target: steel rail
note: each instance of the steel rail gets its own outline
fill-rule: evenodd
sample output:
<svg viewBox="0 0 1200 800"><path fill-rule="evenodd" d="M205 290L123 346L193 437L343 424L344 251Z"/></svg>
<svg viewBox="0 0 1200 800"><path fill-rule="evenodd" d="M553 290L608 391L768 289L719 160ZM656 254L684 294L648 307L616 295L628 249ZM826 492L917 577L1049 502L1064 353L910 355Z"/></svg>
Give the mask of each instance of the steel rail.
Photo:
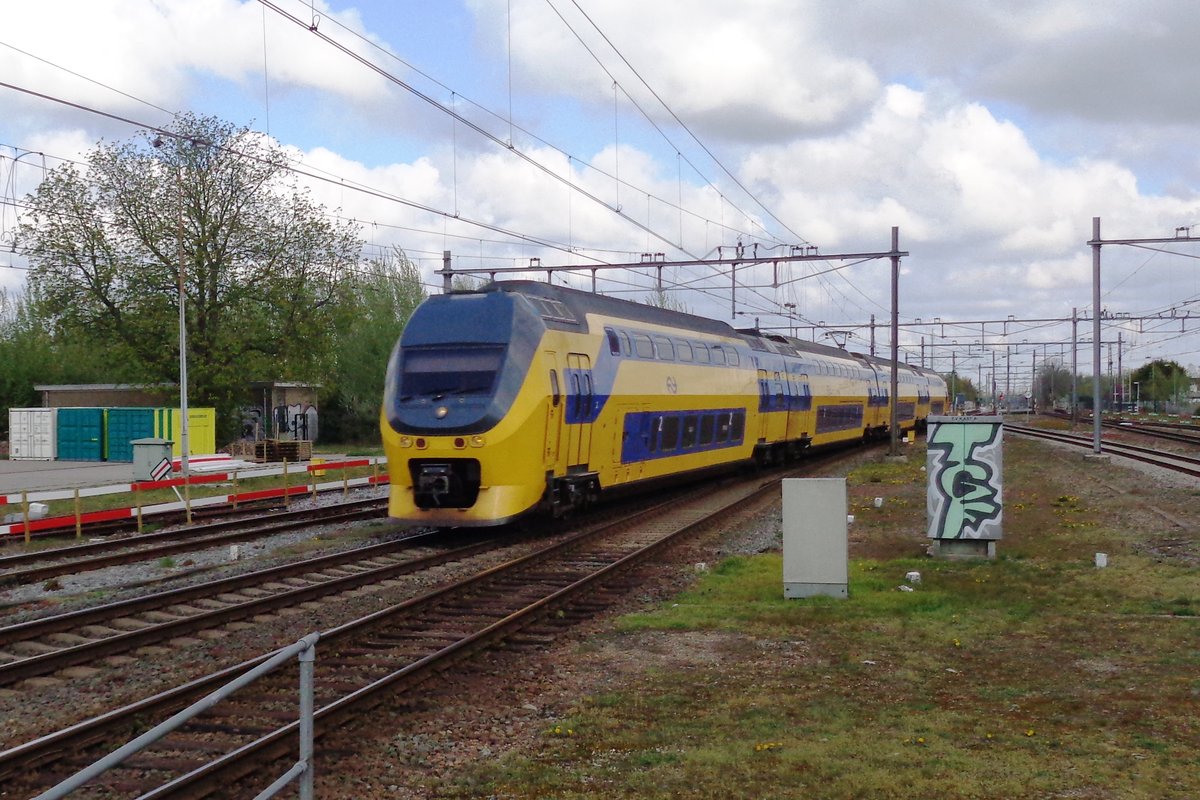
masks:
<svg viewBox="0 0 1200 800"><path fill-rule="evenodd" d="M314 736L318 737L337 727L339 723L382 702L386 695L410 689L450 667L540 621L616 576L634 569L653 555L721 515L765 492L775 490L775 481L746 496L741 496L625 555L596 569L479 629L318 709L314 715ZM194 797L209 787L224 786L259 770L264 760L275 760L289 754L299 721L293 722L140 796L138 800L154 800L182 796ZM563 544L566 549L576 549L585 542L581 540ZM589 540L602 534L597 530L586 535ZM531 554L530 561L541 554Z"/></svg>
<svg viewBox="0 0 1200 800"><path fill-rule="evenodd" d="M498 546L494 541L485 541L421 557L365 570L215 609L45 653L0 665L0 686L125 652L168 639L216 627L253 616L315 600L404 574L467 558ZM341 563L354 560L368 560L409 545L413 540L407 539L397 543L387 543L363 549L377 551L372 555L360 555L359 551L314 560L326 562L310 569L311 560L171 592L165 602L153 595L149 598L160 600L154 607L177 604L185 598L209 597L231 591L230 586L259 585L264 579L264 573L279 575L309 574L339 564L327 562L342 556ZM94 613L115 610L128 614L147 598L135 598L129 601L76 612L60 617L71 622L67 629L82 624L77 619L94 619ZM12 628L36 629L37 620ZM6 635L10 629L0 629L0 635Z"/></svg>
<svg viewBox="0 0 1200 800"><path fill-rule="evenodd" d="M1101 452L1137 461L1195 477L1200 477L1200 458L1183 455L1173 454L1133 445L1122 444L1109 441L1101 441ZM1014 425L1005 424L1005 429L1017 434L1048 440L1081 447L1092 447L1093 441L1091 437L1083 437L1073 434Z"/></svg>
<svg viewBox="0 0 1200 800"><path fill-rule="evenodd" d="M85 544L0 558L0 568L17 563L35 562L57 557L69 559L63 562L0 574L0 586L18 585L37 582L49 578L153 559L169 555L255 539L294 529L308 524L337 522L379 516L386 508L386 499L375 498L351 503L322 507L327 510L310 509L300 512L289 512L295 516L268 515L266 525L246 529L244 525L257 523L258 519L217 523L216 527L235 530L206 536L203 529L198 537L194 529L143 535L126 539ZM148 543L150 547L76 559L69 558L80 553L109 551Z"/></svg>
<svg viewBox="0 0 1200 800"><path fill-rule="evenodd" d="M0 776L12 776L70 753L76 757L83 743L118 735L111 732L126 730L134 720L163 714L177 709L235 674L269 658L268 654L70 727L0 753ZM366 635L405 616L411 617L435 603L445 601L479 590L498 578L515 575L517 570L543 564L557 555L569 553L624 526L677 513L679 500L672 500L614 522L603 524L482 572L321 633L323 652L334 642L352 644L355 636ZM549 609L553 600L574 596L603 576L610 576L618 567L610 563L595 571L595 577L573 581L569 586L559 587L518 617L512 612L477 634L441 649L442 655L431 654L396 672L322 708L319 713L321 720L332 720L347 712L361 699L403 680L409 686L446 667L444 659L454 652L466 656L481 647L486 635L510 630L517 619L531 620L535 608ZM692 530L748 499L744 494L687 526ZM286 728L278 736L240 751L255 752L266 746L286 746ZM645 550L640 557L627 556L619 562L627 566L646 557L657 548ZM774 491L777 479L759 487L753 494ZM670 537L662 537L657 547L665 546Z"/></svg>

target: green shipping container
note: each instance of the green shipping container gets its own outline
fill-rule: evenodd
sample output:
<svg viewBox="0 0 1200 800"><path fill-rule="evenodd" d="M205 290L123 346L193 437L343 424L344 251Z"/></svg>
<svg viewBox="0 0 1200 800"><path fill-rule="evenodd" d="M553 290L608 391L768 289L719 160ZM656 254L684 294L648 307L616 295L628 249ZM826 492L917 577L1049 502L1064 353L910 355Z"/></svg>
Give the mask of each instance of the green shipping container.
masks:
<svg viewBox="0 0 1200 800"><path fill-rule="evenodd" d="M58 409L56 425L57 445L56 459L70 461L102 461L104 456L105 417L103 408L62 408Z"/></svg>
<svg viewBox="0 0 1200 800"><path fill-rule="evenodd" d="M189 407L188 419L189 456L198 455L207 455L216 453L216 427L215 408L207 407ZM173 441L172 455L178 457L182 455L181 427L181 410L177 408L155 408L154 413L154 436Z"/></svg>
<svg viewBox="0 0 1200 800"><path fill-rule="evenodd" d="M105 446L105 460L116 462L134 462L132 440L154 437L155 433L155 410L151 408L108 408L105 414L106 441Z"/></svg>

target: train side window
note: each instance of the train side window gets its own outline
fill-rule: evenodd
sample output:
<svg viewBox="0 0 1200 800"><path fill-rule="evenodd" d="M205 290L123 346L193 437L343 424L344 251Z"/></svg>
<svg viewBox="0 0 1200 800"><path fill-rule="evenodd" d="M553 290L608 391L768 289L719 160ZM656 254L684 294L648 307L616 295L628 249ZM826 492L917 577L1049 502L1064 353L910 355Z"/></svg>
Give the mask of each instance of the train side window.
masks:
<svg viewBox="0 0 1200 800"><path fill-rule="evenodd" d="M728 352L728 363L732 366L738 366L740 363L740 357L737 350L731 347Z"/></svg>
<svg viewBox="0 0 1200 800"><path fill-rule="evenodd" d="M681 448L686 449L693 447L696 443L698 428L698 419L696 415L689 415L684 418L683 425Z"/></svg>
<svg viewBox="0 0 1200 800"><path fill-rule="evenodd" d="M680 340L675 342L677 358L681 362L691 362L694 360L692 347L689 342Z"/></svg>
<svg viewBox="0 0 1200 800"><path fill-rule="evenodd" d="M650 421L650 433L647 445L648 452L653 453L657 451L658 447L658 440L662 425L662 417L652 417Z"/></svg>
<svg viewBox="0 0 1200 800"><path fill-rule="evenodd" d="M696 343L694 346L695 361L699 363L710 363L710 355L707 346L701 343Z"/></svg>
<svg viewBox="0 0 1200 800"><path fill-rule="evenodd" d="M724 442L728 441L733 413L722 413L717 419L716 442Z"/></svg>
<svg viewBox="0 0 1200 800"><path fill-rule="evenodd" d="M679 418L675 416L667 416L662 419L661 429L662 433L661 447L662 451L667 452L672 451L678 448L678 444L680 424Z"/></svg>
<svg viewBox="0 0 1200 800"><path fill-rule="evenodd" d="M645 358L650 359L654 358L654 348L652 343L650 337L644 334L634 334L634 344L636 355L640 358Z"/></svg>
<svg viewBox="0 0 1200 800"><path fill-rule="evenodd" d="M561 391L558 376L556 370L550 370L550 377L552 396L552 403L554 407L558 406L561 400Z"/></svg>
<svg viewBox="0 0 1200 800"><path fill-rule="evenodd" d="M621 351L620 343L616 332L611 328L605 328L605 332L607 337L609 347L611 355L619 355Z"/></svg>
<svg viewBox="0 0 1200 800"><path fill-rule="evenodd" d="M743 411L737 411L732 414L730 437L731 440L736 441L741 440L744 433L745 415Z"/></svg>
<svg viewBox="0 0 1200 800"><path fill-rule="evenodd" d="M724 348L720 345L714 345L712 348L712 359L714 364L725 364L726 360Z"/></svg>
<svg viewBox="0 0 1200 800"><path fill-rule="evenodd" d="M662 336L654 336L654 343L658 358L664 360L674 360L675 354L674 348L670 340Z"/></svg>
<svg viewBox="0 0 1200 800"><path fill-rule="evenodd" d="M781 377L779 372L774 372L774 378L776 385L776 408L781 409L785 407L784 398L783 385L781 381Z"/></svg>
<svg viewBox="0 0 1200 800"><path fill-rule="evenodd" d="M704 445L712 444L713 440L715 423L714 417L710 414L706 414L701 418L700 423L699 444Z"/></svg>
<svg viewBox="0 0 1200 800"><path fill-rule="evenodd" d="M619 335L621 342L621 352L626 356L631 355L633 351L629 335L626 331L621 331Z"/></svg>

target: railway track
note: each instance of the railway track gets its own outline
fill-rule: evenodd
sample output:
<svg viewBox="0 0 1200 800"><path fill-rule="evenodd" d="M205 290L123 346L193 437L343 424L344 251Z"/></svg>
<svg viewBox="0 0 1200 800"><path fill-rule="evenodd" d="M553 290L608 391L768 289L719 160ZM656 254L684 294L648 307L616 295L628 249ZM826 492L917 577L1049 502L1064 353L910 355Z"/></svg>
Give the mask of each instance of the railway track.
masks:
<svg viewBox="0 0 1200 800"><path fill-rule="evenodd" d="M236 509L226 506L192 508L191 517L194 522L212 519L218 523L223 521L235 524L237 519L245 519L247 515L264 513L286 507L283 498L239 501ZM137 517L91 522L81 526L81 536L89 539L137 533ZM45 530L31 531L30 536L31 541L64 539L75 535L73 526L66 526ZM154 515L152 525L159 526L171 526L185 524L188 512L181 510ZM24 536L19 532L0 537L0 549L20 547L24 544Z"/></svg>
<svg viewBox="0 0 1200 800"><path fill-rule="evenodd" d="M95 664L97 660L291 606L323 599L367 585L465 558L501 545L491 541L446 549L443 534L426 533L176 589L46 617L0 628L0 687L82 664Z"/></svg>
<svg viewBox="0 0 1200 800"><path fill-rule="evenodd" d="M317 657L316 734L323 735L395 694L407 692L455 663L502 642L543 644L565 624L600 611L636 583L636 568L661 550L748 500L778 491L776 478L756 486L738 485L695 492L689 504L674 500L614 522L599 524L526 555L322 633ZM230 702L216 705L181 730L97 780L79 796L196 797L215 792L228 797L232 780L263 773L266 763L291 756L297 729L294 678L289 670L278 670ZM48 786L131 736L138 726L177 710L270 656L266 655L0 753L0 780L23 790ZM214 752L227 754L211 761Z"/></svg>
<svg viewBox="0 0 1200 800"><path fill-rule="evenodd" d="M330 523L380 517L386 512L386 498L374 498L302 510L272 513L247 519L224 520L182 529L91 542L0 557L0 587L33 583L55 577L155 559L181 553L257 539L317 523Z"/></svg>
<svg viewBox="0 0 1200 800"><path fill-rule="evenodd" d="M1194 425L1180 423L1158 422L1151 422L1142 420L1110 419L1102 417L1101 422L1102 427L1164 440L1179 442L1195 446L1200 446L1200 428ZM1054 412L1051 416L1064 419L1070 419L1070 415L1062 412ZM1090 425L1090 416L1088 420Z"/></svg>
<svg viewBox="0 0 1200 800"><path fill-rule="evenodd" d="M1101 452L1134 460L1191 476L1200 478L1200 458L1181 454L1168 453L1145 447L1101 440ZM1093 444L1092 436L1036 428L1005 423L1005 430L1022 435L1067 444L1073 446L1091 448Z"/></svg>

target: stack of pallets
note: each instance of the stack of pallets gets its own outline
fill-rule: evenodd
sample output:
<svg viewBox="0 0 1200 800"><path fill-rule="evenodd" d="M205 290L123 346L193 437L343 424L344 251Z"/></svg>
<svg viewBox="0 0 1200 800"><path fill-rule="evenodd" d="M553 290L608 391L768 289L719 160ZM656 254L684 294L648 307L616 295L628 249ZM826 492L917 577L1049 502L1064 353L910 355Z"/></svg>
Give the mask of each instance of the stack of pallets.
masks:
<svg viewBox="0 0 1200 800"><path fill-rule="evenodd" d="M308 440L265 440L255 442L254 460L259 463L266 462L279 462L286 459L288 462L305 461L311 460L312 454L312 442Z"/></svg>

